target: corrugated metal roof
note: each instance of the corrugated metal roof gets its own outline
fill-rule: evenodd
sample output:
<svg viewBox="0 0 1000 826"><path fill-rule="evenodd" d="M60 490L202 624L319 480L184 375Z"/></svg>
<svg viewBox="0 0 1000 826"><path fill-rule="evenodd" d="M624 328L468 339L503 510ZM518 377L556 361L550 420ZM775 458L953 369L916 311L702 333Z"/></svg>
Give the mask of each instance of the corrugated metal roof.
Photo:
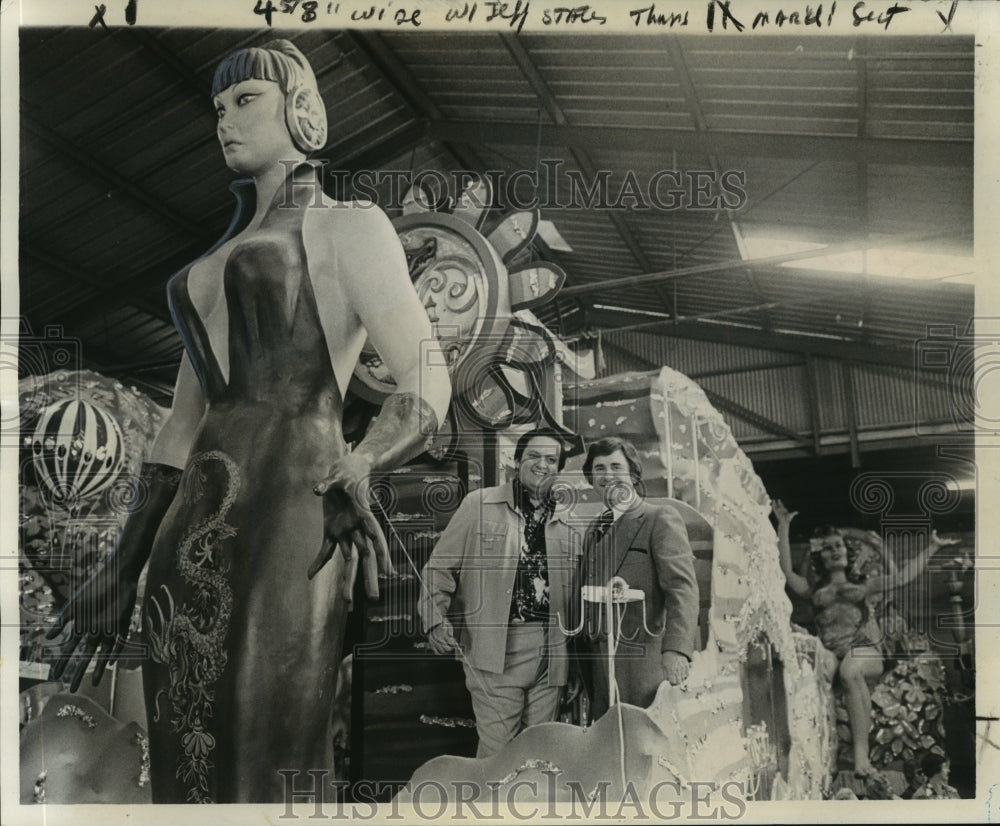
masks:
<svg viewBox="0 0 1000 826"><path fill-rule="evenodd" d="M863 246L903 240L908 249L971 255L974 44L964 37L771 37L739 38L470 33L305 31L284 32L310 57L327 105L331 131L323 156L333 169L492 170L501 175L544 169L556 177L537 186L522 176L514 193L499 193L495 218L510 199L542 195L542 217L553 222L573 252L555 252L539 241L528 254L556 262L568 273L564 297L537 311L541 320L569 339L618 328L606 355L615 370L642 369L677 358L731 396L797 430L798 414L763 396L793 389L757 386L746 365L808 352L824 365L839 359L863 360L876 372L905 362L930 324L966 327L973 312L973 289L968 285L887 280L787 265L744 265L748 237ZM173 271L212 244L230 220L230 178L218 152L209 90L215 63L234 48L268 39L278 33L188 29L120 30L47 29L21 31L21 312L36 329L56 321L80 339L93 367L134 377L164 401L174 380L169 361L180 349L166 310L163 285ZM693 175L737 174L739 208L671 209L617 197L627 190L650 201L649 183L675 169L690 200ZM838 384L817 367L818 396L824 409ZM595 203L570 203L573 184L588 188L600 180ZM819 424L820 431L845 425L833 407ZM747 439L763 436L759 427L745 422ZM618 283L639 275L657 276L641 283Z"/></svg>

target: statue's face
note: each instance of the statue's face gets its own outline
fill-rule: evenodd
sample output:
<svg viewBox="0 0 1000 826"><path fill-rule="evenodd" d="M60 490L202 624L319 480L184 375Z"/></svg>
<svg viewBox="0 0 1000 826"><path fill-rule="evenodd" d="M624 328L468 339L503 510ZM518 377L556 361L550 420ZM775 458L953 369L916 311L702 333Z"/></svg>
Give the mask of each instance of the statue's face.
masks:
<svg viewBox="0 0 1000 826"><path fill-rule="evenodd" d="M297 159L303 157L293 144L285 122L285 96L277 82L248 78L225 89L213 98L218 118L217 133L227 166L237 173L255 175L285 159Z"/></svg>

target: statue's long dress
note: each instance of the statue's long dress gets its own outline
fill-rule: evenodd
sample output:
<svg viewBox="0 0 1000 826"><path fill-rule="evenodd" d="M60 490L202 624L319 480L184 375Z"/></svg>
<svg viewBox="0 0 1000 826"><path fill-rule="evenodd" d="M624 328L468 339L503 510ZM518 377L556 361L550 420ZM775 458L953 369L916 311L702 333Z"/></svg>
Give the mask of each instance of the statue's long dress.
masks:
<svg viewBox="0 0 1000 826"><path fill-rule="evenodd" d="M301 234L306 205L276 208L280 190L258 233L232 250L223 273L228 314L229 377L224 378L187 290L188 267L172 279L169 290L173 314L208 404L175 500L161 525L150 560L143 617L147 657L143 667L154 802L281 802L286 783L310 789L316 776L304 772L332 770L331 706L347 608L340 588L344 569L340 553L310 582L305 574L322 545L322 501L311 489L345 450L341 432L342 402L317 309Z"/></svg>

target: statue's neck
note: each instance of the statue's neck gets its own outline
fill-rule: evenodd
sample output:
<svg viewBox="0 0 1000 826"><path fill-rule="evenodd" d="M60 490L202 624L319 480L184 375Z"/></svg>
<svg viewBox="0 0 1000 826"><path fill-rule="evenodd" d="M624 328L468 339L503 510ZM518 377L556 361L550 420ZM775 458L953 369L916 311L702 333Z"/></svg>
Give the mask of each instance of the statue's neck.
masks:
<svg viewBox="0 0 1000 826"><path fill-rule="evenodd" d="M283 200L294 201L292 194L292 187L300 182L304 184L315 184L315 168L303 158L299 158L295 164L285 162L274 164L253 178L256 195L256 206L255 213L248 228L258 227L274 204Z"/></svg>

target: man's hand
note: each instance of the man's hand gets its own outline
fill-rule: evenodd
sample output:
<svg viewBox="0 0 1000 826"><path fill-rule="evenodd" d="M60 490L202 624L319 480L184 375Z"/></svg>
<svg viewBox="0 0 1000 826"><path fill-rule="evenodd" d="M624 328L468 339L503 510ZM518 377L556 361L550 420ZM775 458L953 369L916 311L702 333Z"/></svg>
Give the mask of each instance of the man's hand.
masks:
<svg viewBox="0 0 1000 826"><path fill-rule="evenodd" d="M428 639L431 649L437 654L461 653L460 647L455 639L453 629L451 623L446 619L432 628L428 633Z"/></svg>
<svg viewBox="0 0 1000 826"><path fill-rule="evenodd" d="M687 679L690 668L689 660L683 655L677 652L671 651L665 651L662 655L662 662L665 678L670 684L675 686L683 684Z"/></svg>

